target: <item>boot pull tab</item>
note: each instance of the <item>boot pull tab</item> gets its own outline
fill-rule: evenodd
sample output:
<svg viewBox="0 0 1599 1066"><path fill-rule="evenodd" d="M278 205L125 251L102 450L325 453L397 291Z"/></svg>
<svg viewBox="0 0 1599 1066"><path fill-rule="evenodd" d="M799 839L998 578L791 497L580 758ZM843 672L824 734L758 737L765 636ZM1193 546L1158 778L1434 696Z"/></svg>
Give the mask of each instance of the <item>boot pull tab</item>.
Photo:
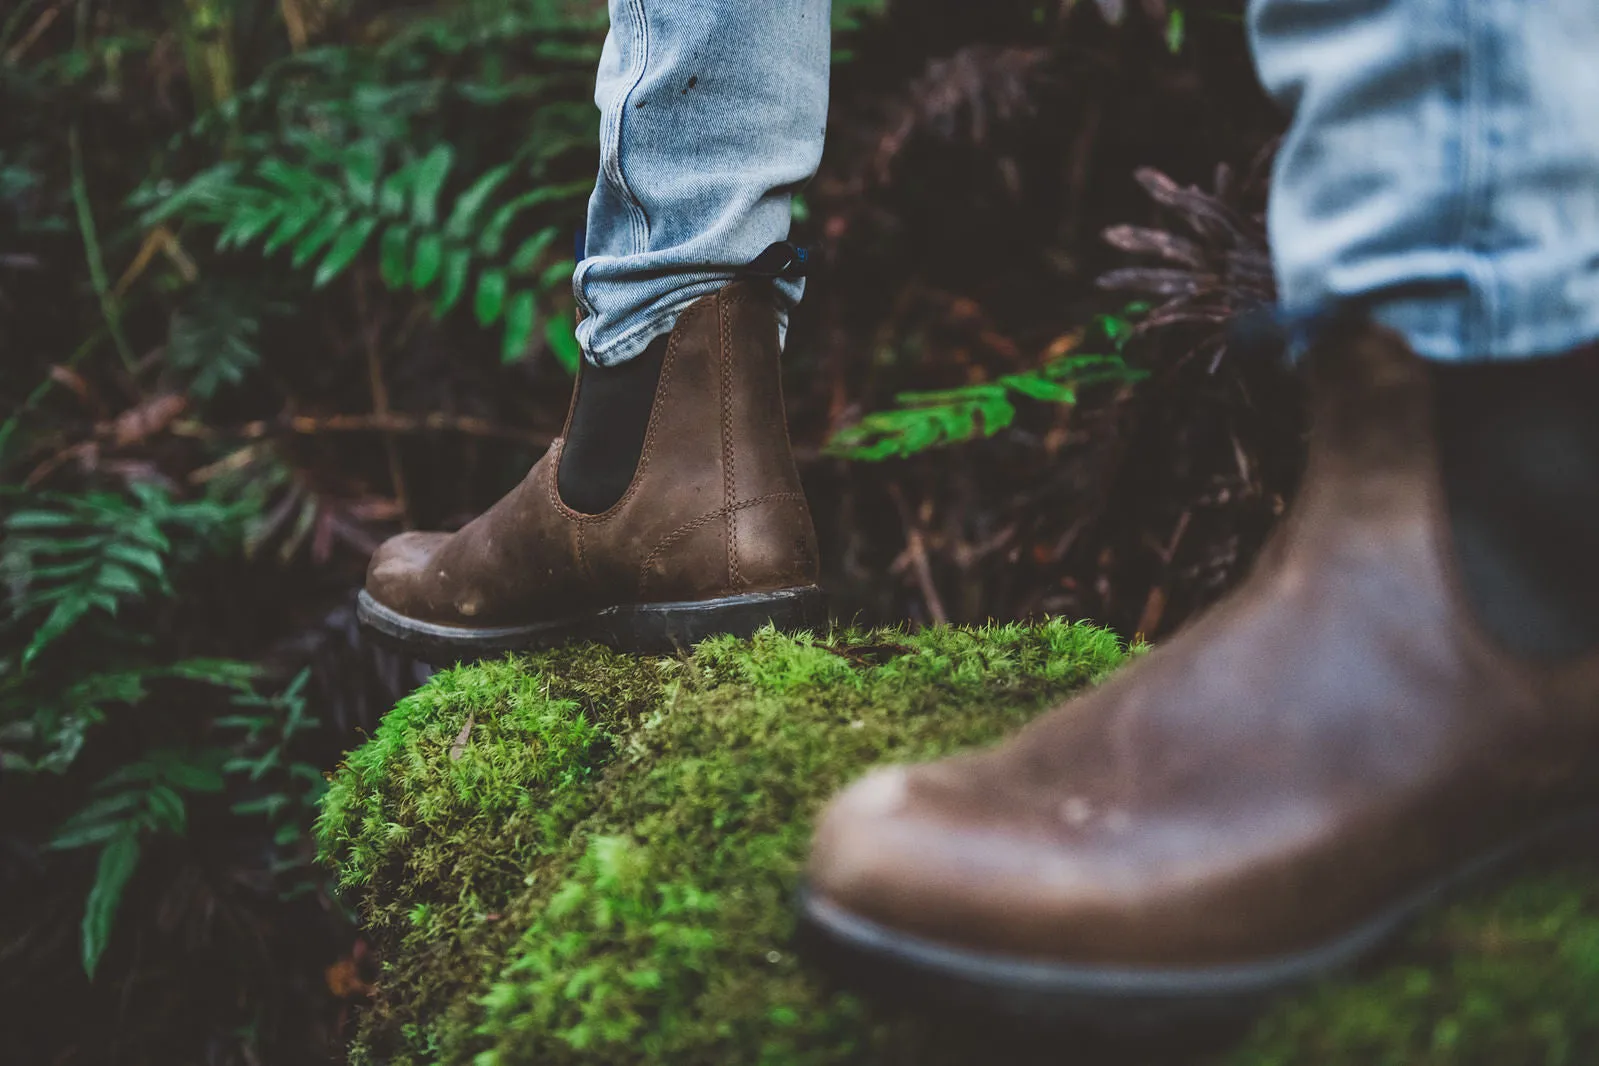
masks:
<svg viewBox="0 0 1599 1066"><path fill-rule="evenodd" d="M813 250L787 241L773 243L738 272L741 277L773 279L800 279L808 276Z"/></svg>

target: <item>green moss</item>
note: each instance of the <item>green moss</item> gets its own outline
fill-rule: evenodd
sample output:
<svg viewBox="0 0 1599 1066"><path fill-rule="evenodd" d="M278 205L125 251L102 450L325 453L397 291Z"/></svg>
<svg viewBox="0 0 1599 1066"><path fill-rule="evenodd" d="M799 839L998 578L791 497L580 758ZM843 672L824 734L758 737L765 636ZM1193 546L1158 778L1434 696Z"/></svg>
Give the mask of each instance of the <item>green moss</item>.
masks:
<svg viewBox="0 0 1599 1066"><path fill-rule="evenodd" d="M878 1011L822 983L793 956L791 897L814 815L830 794L876 762L925 758L994 739L1121 663L1126 654L1108 632L1051 622L1045 625L790 637L768 632L748 641L712 640L684 659L636 659L589 647L444 672L398 706L335 776L317 831L384 962L375 1003L364 1013L352 1061L389 1066L594 1063L911 1064L993 1061L993 1035ZM1226 1058L1234 1066L1297 1064L1585 1063L1599 1058L1599 907L1584 879L1572 874L1541 879L1448 912L1417 935L1396 966L1283 1006Z"/></svg>
<svg viewBox="0 0 1599 1066"><path fill-rule="evenodd" d="M1264 1021L1233 1058L1233 1066L1446 1066L1586 1066L1599 1061L1599 896L1591 871L1568 870L1522 880L1444 911L1415 933L1396 958L1361 981L1345 981L1288 1003Z"/></svg>

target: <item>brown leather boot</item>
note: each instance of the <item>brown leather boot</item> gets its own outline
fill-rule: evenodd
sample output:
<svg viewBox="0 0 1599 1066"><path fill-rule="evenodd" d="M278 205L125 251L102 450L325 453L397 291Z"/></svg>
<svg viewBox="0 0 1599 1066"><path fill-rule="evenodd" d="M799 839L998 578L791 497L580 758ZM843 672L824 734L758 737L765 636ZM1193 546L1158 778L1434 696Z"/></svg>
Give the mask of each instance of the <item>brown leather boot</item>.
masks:
<svg viewBox="0 0 1599 1066"><path fill-rule="evenodd" d="M1263 997L1361 959L1408 918L1459 884L1572 830L1593 830L1599 810L1599 654L1541 663L1511 653L1482 630L1462 594L1438 470L1429 369L1392 332L1348 326L1311 355L1313 427L1310 464L1297 503L1246 583L1207 616L1094 691L1044 716L999 747L926 765L880 769L839 796L818 824L803 906L809 925L856 966L933 993L1097 1022L1175 1020L1255 1007Z"/></svg>
<svg viewBox="0 0 1599 1066"><path fill-rule="evenodd" d="M521 484L487 512L454 534L405 533L386 542L373 557L359 605L360 618L387 641L426 661L452 662L588 639L639 652L669 651L718 633L745 634L770 622L784 628L817 626L826 622L825 602L817 585L817 542L788 439L780 383L776 311L766 282L738 281L694 303L681 317L667 344L641 455L625 495L600 515L579 514L564 503L556 485L563 444L559 438Z"/></svg>

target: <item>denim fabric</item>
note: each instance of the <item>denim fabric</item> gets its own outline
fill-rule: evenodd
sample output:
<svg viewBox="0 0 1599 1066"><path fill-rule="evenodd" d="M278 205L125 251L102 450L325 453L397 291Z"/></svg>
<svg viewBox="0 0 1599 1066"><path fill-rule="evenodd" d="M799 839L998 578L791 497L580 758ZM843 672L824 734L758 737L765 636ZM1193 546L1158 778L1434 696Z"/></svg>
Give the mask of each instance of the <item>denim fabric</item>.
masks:
<svg viewBox="0 0 1599 1066"><path fill-rule="evenodd" d="M1284 312L1298 319L1353 305L1405 334L1420 354L1437 359L1505 359L1561 352L1599 339L1599 0L1250 0L1250 29L1262 82L1295 115L1278 160L1269 223ZM590 359L605 365L626 360L671 328L679 312L788 232L792 193L813 174L821 156L827 103L830 0L609 0L612 21L595 92L602 114L602 173L590 205L586 251L574 284L585 318L577 333ZM798 302L803 283L787 280L778 287L788 307Z"/></svg>
<svg viewBox="0 0 1599 1066"><path fill-rule="evenodd" d="M1251 0L1250 25L1258 70L1267 89L1295 115L1277 163L1269 223L1284 311L1293 318L1352 304L1406 335L1419 353L1438 360L1504 359L1558 353L1599 339L1599 0Z"/></svg>
<svg viewBox="0 0 1599 1066"><path fill-rule="evenodd" d="M603 50L595 97L601 112L601 173L589 207L585 252L573 282L583 319L576 334L590 360L611 366L637 355L656 337L670 331L683 308L729 281L736 269L788 235L793 193L813 176L821 158L828 102L831 0L609 0L611 28ZM798 304L803 282L785 279L777 285L787 308Z"/></svg>

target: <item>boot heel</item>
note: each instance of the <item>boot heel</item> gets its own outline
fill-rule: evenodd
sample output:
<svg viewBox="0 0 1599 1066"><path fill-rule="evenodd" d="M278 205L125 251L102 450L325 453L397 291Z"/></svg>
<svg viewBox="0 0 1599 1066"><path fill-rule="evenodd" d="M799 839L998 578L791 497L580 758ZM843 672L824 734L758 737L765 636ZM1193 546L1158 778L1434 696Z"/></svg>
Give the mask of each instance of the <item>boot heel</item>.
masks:
<svg viewBox="0 0 1599 1066"><path fill-rule="evenodd" d="M811 586L770 592L750 593L708 600L627 605L599 612L587 637L618 649L641 654L665 654L688 649L701 640L717 635L748 636L769 624L784 631L825 628L829 621L825 594L819 587Z"/></svg>

